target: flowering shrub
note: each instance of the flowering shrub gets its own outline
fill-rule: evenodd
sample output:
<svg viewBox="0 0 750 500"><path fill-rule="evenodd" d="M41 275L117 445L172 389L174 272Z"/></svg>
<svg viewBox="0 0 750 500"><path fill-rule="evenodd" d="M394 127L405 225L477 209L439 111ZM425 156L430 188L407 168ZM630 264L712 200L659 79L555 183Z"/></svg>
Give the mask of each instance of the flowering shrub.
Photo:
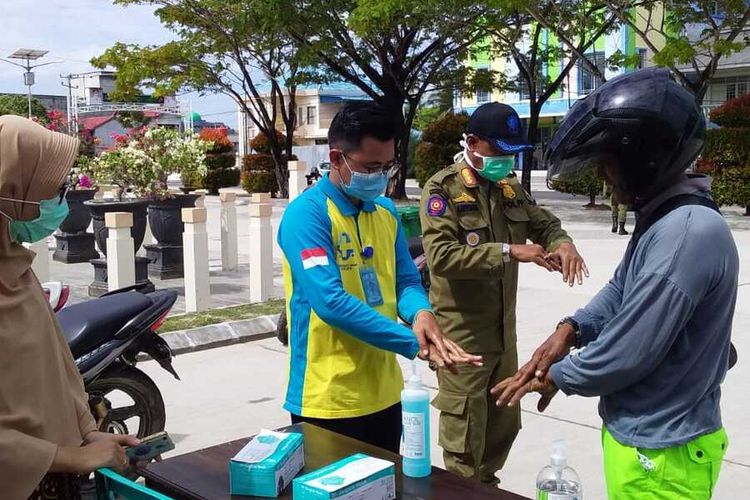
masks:
<svg viewBox="0 0 750 500"><path fill-rule="evenodd" d="M118 199L122 200L122 196L129 188L138 197L145 197L151 195L156 188L155 184L157 180L157 169L155 163L145 151L137 148L135 144L131 144L109 151L105 151L91 163L90 168L95 180L101 184L113 184L118 186Z"/></svg>
<svg viewBox="0 0 750 500"><path fill-rule="evenodd" d="M209 152L212 153L227 153L233 151L234 145L228 137L227 128L205 128L200 131L199 136L201 140L211 142L213 145Z"/></svg>
<svg viewBox="0 0 750 500"><path fill-rule="evenodd" d="M46 128L53 131L60 132L67 130L67 122L65 114L61 111L57 109L53 109L47 113L47 119Z"/></svg>
<svg viewBox="0 0 750 500"><path fill-rule="evenodd" d="M731 127L746 128L750 127L750 93L728 101L711 111L710 115L711 121L723 127Z"/></svg>
<svg viewBox="0 0 750 500"><path fill-rule="evenodd" d="M131 131L126 137L118 136L118 146L114 150L102 153L92 164L91 170L97 182L114 184L120 187L121 194L130 188L137 197L161 198L167 196L167 179L170 174L177 173L185 174L191 172L204 176L206 172L206 153L211 147L212 143L202 140L195 135L183 135L175 129L159 127L146 130Z"/></svg>

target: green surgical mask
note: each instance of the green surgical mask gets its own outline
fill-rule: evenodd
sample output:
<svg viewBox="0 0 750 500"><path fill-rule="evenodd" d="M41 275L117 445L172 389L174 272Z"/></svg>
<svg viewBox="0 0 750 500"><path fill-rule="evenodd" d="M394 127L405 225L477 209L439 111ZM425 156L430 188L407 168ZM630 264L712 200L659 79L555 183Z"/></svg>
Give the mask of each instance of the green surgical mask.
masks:
<svg viewBox="0 0 750 500"><path fill-rule="evenodd" d="M28 221L14 220L3 213L2 215L10 220L9 226L11 238L18 243L34 243L43 240L52 234L60 225L68 215L69 209L66 199L56 195L54 198L37 203L23 200L7 200L21 203L38 204L40 215L36 219Z"/></svg>
<svg viewBox="0 0 750 500"><path fill-rule="evenodd" d="M471 163L467 148L465 151L465 158L467 163L476 170L478 174L493 183L497 182L505 178L514 170L515 162L515 155L491 156L484 156L478 153L472 153L482 159L483 168L479 169Z"/></svg>

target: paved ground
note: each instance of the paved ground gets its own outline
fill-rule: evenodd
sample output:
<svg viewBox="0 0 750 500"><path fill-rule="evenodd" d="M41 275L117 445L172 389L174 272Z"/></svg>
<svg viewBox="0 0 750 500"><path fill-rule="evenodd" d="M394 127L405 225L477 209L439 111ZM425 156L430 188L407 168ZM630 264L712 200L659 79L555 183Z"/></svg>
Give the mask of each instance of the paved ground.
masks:
<svg viewBox="0 0 750 500"><path fill-rule="evenodd" d="M174 363L183 380L178 383L153 363L143 363L143 367L157 382L163 392L168 411L167 428L177 440L177 454L256 433L259 429L276 427L288 424L288 415L281 409L287 365L286 349L272 339L180 356ZM587 260L592 276L585 286L568 289L558 277L526 264L521 270L518 318L519 355L524 362L534 349L549 333L560 317L583 305L609 278L627 243L627 238L612 235L608 230L609 213L582 210L586 200L543 191L541 178L535 177L536 199L553 209L563 220ZM544 415L537 414L533 398L524 402L524 426L502 474L503 487L530 497L534 497L535 475L547 463L552 439L563 438L568 442L570 462L582 476L586 499L605 499L600 446L600 424L594 399L558 396ZM750 431L747 426L747 416L750 412L750 360L750 341L746 333L750 328L750 219L741 217L740 210L726 210L741 254L741 283L735 320L734 341L740 354L740 363L727 377L723 390L723 417L731 442L715 497L722 500L738 498L750 480ZM226 276L217 270L219 262L212 257L212 285L214 305L242 302L247 294L247 255L244 272ZM442 464L435 434L438 416L433 412L433 462L438 465ZM425 381L433 390L436 386L435 377L422 366ZM90 271L84 265L77 272L79 277L90 280ZM216 256L217 238L214 224L210 224L213 230L211 248ZM76 274L56 266L55 272ZM217 214L210 211L211 220L216 221ZM706 251L711 252L711 243L706 241ZM282 209L278 207L273 216L278 217Z"/></svg>

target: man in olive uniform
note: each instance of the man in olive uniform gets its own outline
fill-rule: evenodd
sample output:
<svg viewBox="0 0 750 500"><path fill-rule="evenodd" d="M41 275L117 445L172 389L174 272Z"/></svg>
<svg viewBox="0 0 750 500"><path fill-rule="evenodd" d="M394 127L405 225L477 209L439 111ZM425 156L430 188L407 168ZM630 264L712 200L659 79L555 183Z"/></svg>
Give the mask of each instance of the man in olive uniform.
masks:
<svg viewBox="0 0 750 500"><path fill-rule="evenodd" d="M612 227L611 232L621 235L628 235L629 233L625 228L627 217L627 212L629 208L627 204L619 202L611 186L608 186L611 194L610 197L610 201L612 213Z"/></svg>
<svg viewBox="0 0 750 500"><path fill-rule="evenodd" d="M521 424L519 408L498 408L489 391L499 381L514 374L517 369L515 314L519 262L532 262L551 271L559 271L570 286L588 274L584 263L558 219L546 210L538 207L513 174L516 153L529 149L520 119L511 107L496 102L480 106L471 117L465 134L463 159L439 172L428 181L423 190L421 216L424 244L431 276L430 298L439 323L446 335L468 352L483 355L484 367L452 374L444 370L438 372L439 392L432 404L440 411L439 438L447 468L460 476L476 478L486 483L497 483L496 472L502 468ZM525 244L529 238L536 244Z"/></svg>

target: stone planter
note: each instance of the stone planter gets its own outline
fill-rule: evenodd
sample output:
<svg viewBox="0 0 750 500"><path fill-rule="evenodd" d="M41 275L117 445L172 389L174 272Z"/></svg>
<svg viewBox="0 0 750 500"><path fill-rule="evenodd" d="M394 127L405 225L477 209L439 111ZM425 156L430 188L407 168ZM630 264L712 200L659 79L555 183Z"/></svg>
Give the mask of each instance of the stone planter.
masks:
<svg viewBox="0 0 750 500"><path fill-rule="evenodd" d="M87 262L100 256L94 247L94 234L86 232L92 220L90 211L84 203L93 199L96 192L96 189L69 190L66 197L69 208L69 214L60 227L60 231L54 235L56 240L56 249L53 255L53 260L65 263L78 263Z"/></svg>
<svg viewBox="0 0 750 500"><path fill-rule="evenodd" d="M183 208L194 207L196 200L201 196L196 194L183 194L160 200L150 201L148 208L148 220L150 229L157 243L152 245L145 245L149 262L148 271L150 276L162 279L172 279L184 277L183 252L183 239L184 225L181 218L181 212Z"/></svg>
<svg viewBox="0 0 750 500"><path fill-rule="evenodd" d="M134 249L136 253L144 241L147 222L147 212L148 200L127 200L119 201L108 201L92 200L84 203L89 209L92 215L95 240L99 251L106 256L106 242L108 235L108 230L105 224L105 214L109 212L129 212L133 214L133 226L130 231L134 241ZM94 268L95 278L89 287L89 296L97 297L108 291L107 280L107 268L106 259L97 258L90 261ZM144 285L144 292L153 291L154 287L148 278L148 258L135 257L136 284Z"/></svg>

